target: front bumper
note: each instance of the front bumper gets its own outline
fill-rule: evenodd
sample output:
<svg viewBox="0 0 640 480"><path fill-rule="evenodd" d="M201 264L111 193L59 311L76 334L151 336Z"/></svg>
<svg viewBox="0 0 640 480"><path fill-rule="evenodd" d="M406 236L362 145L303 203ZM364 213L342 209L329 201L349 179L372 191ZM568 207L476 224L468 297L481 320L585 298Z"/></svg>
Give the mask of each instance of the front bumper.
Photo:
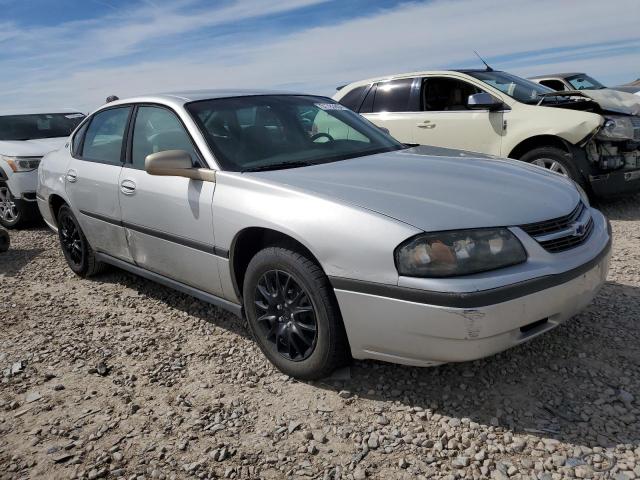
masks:
<svg viewBox="0 0 640 480"><path fill-rule="evenodd" d="M429 304L412 300L406 296L402 298L378 295L370 292L343 289L340 282L333 282L336 296L342 313L353 356L360 359L374 359L415 366L430 366L448 362L470 361L497 353L527 341L557 326L581 311L590 303L606 279L611 251L611 240L609 236L609 241L592 260L572 270L560 274L507 286L512 291L510 295L495 296L493 291L482 291L455 297L459 306L469 302L469 308ZM507 300L489 304L485 301L501 296ZM513 291L522 291L521 295L514 298ZM544 288L540 282L547 282L548 288ZM472 306L476 302L479 306Z"/></svg>
<svg viewBox="0 0 640 480"><path fill-rule="evenodd" d="M38 174L38 170L32 170L32 171L12 173L8 175L6 182L13 196L18 200L35 204L36 200L36 195L35 193L37 188Z"/></svg>
<svg viewBox="0 0 640 480"><path fill-rule="evenodd" d="M619 170L603 174L589 176L589 181L595 195L601 197L611 197L640 192L640 169L634 170Z"/></svg>

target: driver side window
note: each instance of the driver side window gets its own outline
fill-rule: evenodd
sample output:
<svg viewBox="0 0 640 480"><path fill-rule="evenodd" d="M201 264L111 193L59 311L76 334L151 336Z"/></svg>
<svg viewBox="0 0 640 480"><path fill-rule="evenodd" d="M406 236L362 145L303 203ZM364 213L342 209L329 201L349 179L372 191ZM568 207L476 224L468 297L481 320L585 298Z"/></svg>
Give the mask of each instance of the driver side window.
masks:
<svg viewBox="0 0 640 480"><path fill-rule="evenodd" d="M481 90L473 85L457 79L442 77L428 77L423 80L421 94L422 111L463 111L470 110L468 106L468 96L481 92Z"/></svg>
<svg viewBox="0 0 640 480"><path fill-rule="evenodd" d="M188 134L179 120L174 113L165 108L152 106L142 106L138 109L135 121L132 145L132 166L137 169L144 170L145 159L149 154L170 150L183 150L190 154L194 167L199 166L199 157Z"/></svg>

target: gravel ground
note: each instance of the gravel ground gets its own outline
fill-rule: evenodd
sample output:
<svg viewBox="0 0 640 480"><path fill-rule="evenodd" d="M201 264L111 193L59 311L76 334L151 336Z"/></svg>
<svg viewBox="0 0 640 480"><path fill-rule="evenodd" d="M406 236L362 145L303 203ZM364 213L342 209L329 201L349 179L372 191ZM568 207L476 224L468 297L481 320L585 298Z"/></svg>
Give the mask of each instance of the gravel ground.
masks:
<svg viewBox="0 0 640 480"><path fill-rule="evenodd" d="M372 362L357 362L322 382L302 383L282 375L265 360L238 319L204 303L115 269L92 280L80 280L66 267L55 236L42 226L12 233L12 250L0 257L0 478L252 478L386 479L443 478L551 479L572 478L640 479L640 205L640 196L602 205L614 228L614 254L607 283L590 308L563 326L523 346L481 361L422 369Z"/></svg>

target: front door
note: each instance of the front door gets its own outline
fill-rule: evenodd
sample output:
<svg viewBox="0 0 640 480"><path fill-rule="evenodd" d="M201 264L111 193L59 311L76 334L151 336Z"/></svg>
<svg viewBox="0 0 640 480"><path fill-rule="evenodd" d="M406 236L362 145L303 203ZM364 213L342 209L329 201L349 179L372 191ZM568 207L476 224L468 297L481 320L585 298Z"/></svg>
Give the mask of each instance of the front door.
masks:
<svg viewBox="0 0 640 480"><path fill-rule="evenodd" d="M467 100L469 95L482 92L477 87L462 80L446 77L428 77L423 80L421 94L421 105L422 111L419 122L414 125L414 142L424 145L431 145L458 149L494 155L500 155L503 132L503 125L504 115L502 111L474 110L467 107Z"/></svg>
<svg viewBox="0 0 640 480"><path fill-rule="evenodd" d="M118 190L118 182L122 168L124 136L132 108L128 106L106 109L94 115L89 124L77 134L79 141L65 175L66 192L75 210L75 214L91 246L95 250L127 261L131 260L122 221Z"/></svg>
<svg viewBox="0 0 640 480"><path fill-rule="evenodd" d="M191 155L195 165L200 165L200 156L186 130L174 112L165 107L149 105L138 106L135 116L131 147L130 163L125 164L120 176L119 191L123 221L133 259L138 266L215 295L222 296L222 291L214 245L212 206L215 184L179 177L148 175L144 169L144 162L147 155L167 150L185 150Z"/></svg>

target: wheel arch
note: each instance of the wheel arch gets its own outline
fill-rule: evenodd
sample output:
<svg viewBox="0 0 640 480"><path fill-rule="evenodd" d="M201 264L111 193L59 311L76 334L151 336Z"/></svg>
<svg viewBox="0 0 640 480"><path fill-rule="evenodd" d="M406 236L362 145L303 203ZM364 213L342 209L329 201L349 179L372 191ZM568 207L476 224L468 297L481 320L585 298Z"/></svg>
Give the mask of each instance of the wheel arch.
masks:
<svg viewBox="0 0 640 480"><path fill-rule="evenodd" d="M63 205L68 205L68 202L64 198L57 194L51 194L48 199L48 203L52 216L52 221L57 227L57 221L58 213L60 209Z"/></svg>
<svg viewBox="0 0 640 480"><path fill-rule="evenodd" d="M229 261L232 281L235 292L238 299L242 299L242 293L244 278L249 263L256 253L265 248L272 246L286 247L304 255L315 262L322 268L322 266L316 255L305 245L301 241L286 233L276 230L264 227L260 227L254 226L245 228L238 232L232 241L229 253Z"/></svg>
<svg viewBox="0 0 640 480"><path fill-rule="evenodd" d="M508 158L519 159L527 152L536 148L545 147L554 147L559 148L568 153L571 153L570 144L564 139L558 136L552 135L535 135L537 136L530 137L522 141L513 148L507 156Z"/></svg>

